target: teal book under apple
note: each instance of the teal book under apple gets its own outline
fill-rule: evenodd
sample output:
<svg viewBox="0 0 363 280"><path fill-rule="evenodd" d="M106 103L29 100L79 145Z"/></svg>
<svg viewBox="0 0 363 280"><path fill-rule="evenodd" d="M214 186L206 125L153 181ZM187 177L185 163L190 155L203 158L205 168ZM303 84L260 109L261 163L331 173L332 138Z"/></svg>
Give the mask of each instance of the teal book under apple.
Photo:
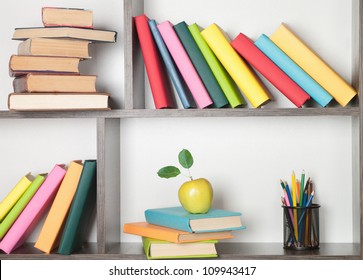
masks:
<svg viewBox="0 0 363 280"><path fill-rule="evenodd" d="M145 218L148 223L157 225L181 230L189 232L210 232L214 231L237 230L245 229L246 227L242 225L241 217L241 213L220 209L211 208L206 214L192 214L188 212L182 207L173 207L150 209L145 210Z"/></svg>
<svg viewBox="0 0 363 280"><path fill-rule="evenodd" d="M201 79L206 89L210 96L213 101L214 107L219 108L224 107L229 104L229 103L224 93L210 68L198 46L193 37L186 23L183 21L175 25L174 24L174 29L190 59L193 65Z"/></svg>
<svg viewBox="0 0 363 280"><path fill-rule="evenodd" d="M96 200L96 187L97 179L96 181L97 167L96 160L84 160L83 169L79 181L66 222L65 226L58 250L58 254L68 255L81 248L83 244L92 215L95 208Z"/></svg>

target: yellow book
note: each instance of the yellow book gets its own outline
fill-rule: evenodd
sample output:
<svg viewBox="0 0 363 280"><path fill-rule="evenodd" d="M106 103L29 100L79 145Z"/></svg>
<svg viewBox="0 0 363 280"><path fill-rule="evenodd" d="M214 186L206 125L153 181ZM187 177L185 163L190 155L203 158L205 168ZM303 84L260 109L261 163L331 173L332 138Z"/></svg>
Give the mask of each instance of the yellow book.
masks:
<svg viewBox="0 0 363 280"><path fill-rule="evenodd" d="M34 178L30 173L29 173L24 176L21 179L3 200L0 204L0 221L1 221L5 218L7 214L15 204L30 185Z"/></svg>
<svg viewBox="0 0 363 280"><path fill-rule="evenodd" d="M62 182L47 216L36 242L34 246L40 250L46 253L50 253L54 248L58 247L67 215L69 210L78 185L79 180L83 169L82 163L77 161L72 161L69 166Z"/></svg>
<svg viewBox="0 0 363 280"><path fill-rule="evenodd" d="M354 89L337 73L312 50L299 39L283 22L279 27L269 38L296 63L327 91L333 96L338 103L344 107L348 104L357 93L358 92Z"/></svg>
<svg viewBox="0 0 363 280"><path fill-rule="evenodd" d="M225 68L240 89L255 108L259 107L271 100L271 96L255 73L233 48L230 44L230 39L226 33L216 24L211 24L210 26L204 29L201 33L203 37L216 56Z"/></svg>

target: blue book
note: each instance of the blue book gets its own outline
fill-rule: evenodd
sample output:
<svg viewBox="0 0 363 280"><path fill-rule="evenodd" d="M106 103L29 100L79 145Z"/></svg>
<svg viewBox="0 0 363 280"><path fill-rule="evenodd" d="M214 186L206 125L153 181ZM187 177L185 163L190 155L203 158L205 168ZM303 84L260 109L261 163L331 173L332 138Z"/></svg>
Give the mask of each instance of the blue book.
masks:
<svg viewBox="0 0 363 280"><path fill-rule="evenodd" d="M158 29L157 28L157 24L155 20L151 19L148 23L153 36L162 58L176 90L183 106L185 109L192 108L197 107L191 94L175 65L173 60L166 46Z"/></svg>
<svg viewBox="0 0 363 280"><path fill-rule="evenodd" d="M179 207L172 207L152 209L147 209L145 212L145 218L148 223L189 232L213 232L231 230L241 230L247 228L241 224L241 213L226 210L211 208L206 214L192 214L188 212L182 207Z"/></svg>
<svg viewBox="0 0 363 280"><path fill-rule="evenodd" d="M288 56L274 43L265 35L263 33L254 44L268 57L283 71L293 80L321 106L325 108L333 98L326 90L322 87L309 75Z"/></svg>

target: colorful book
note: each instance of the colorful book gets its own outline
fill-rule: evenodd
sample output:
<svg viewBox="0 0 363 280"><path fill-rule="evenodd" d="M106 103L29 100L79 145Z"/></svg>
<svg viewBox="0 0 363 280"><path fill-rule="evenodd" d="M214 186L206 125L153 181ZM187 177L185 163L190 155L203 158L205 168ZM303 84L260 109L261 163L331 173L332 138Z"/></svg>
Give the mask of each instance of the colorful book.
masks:
<svg viewBox="0 0 363 280"><path fill-rule="evenodd" d="M167 48L157 27L157 24L155 20L149 20L149 26L153 35L155 42L159 49L159 51L164 62L167 70L175 88L177 93L184 108L187 109L196 107L195 103L193 99L189 90L175 65L175 64Z"/></svg>
<svg viewBox="0 0 363 280"><path fill-rule="evenodd" d="M183 207L179 206L177 207L173 207L150 209L145 210L145 218L148 223L189 232L211 232L216 231L239 230L245 229L241 221L241 213L220 209L211 208L206 214L192 214L187 212Z"/></svg>
<svg viewBox="0 0 363 280"><path fill-rule="evenodd" d="M236 85L230 76L208 45L202 36L200 27L196 23L189 25L189 29L195 41L204 57L216 79L223 91L231 107L235 108L242 105L245 105L246 103L243 97L239 91Z"/></svg>
<svg viewBox="0 0 363 280"><path fill-rule="evenodd" d="M72 253L76 250L82 247L88 227L92 217L96 202L97 180L96 181L97 169L97 164L96 160L85 160L83 166L82 174L79 180L78 186L72 202L58 250L58 254L68 255Z"/></svg>
<svg viewBox="0 0 363 280"><path fill-rule="evenodd" d="M147 259L151 260L154 259L178 259L201 258L207 258L218 257L215 245L217 242L216 240L212 240L197 242L180 244L172 243L166 241L148 238L149 237L142 237L143 246Z"/></svg>
<svg viewBox="0 0 363 280"><path fill-rule="evenodd" d="M252 105L255 108L259 107L269 102L272 98L262 82L249 66L239 55L230 44L230 40L227 34L216 24L211 24L210 26L204 29L201 33L203 37L222 64Z"/></svg>
<svg viewBox="0 0 363 280"><path fill-rule="evenodd" d="M334 70L325 62L294 33L284 24L281 24L277 30L269 38L287 55L328 92L330 93L339 104L344 107L357 95L357 91L350 85Z"/></svg>
<svg viewBox="0 0 363 280"><path fill-rule="evenodd" d="M54 200L44 223L36 241L34 247L48 254L59 245L59 243L62 232L67 215L77 188L80 177L83 167L82 163L77 161L70 162L70 164L65 175Z"/></svg>
<svg viewBox="0 0 363 280"><path fill-rule="evenodd" d="M158 24L158 29L165 43L179 70L191 92L195 101L199 108L205 108L213 104L213 103L198 74L189 58L172 25L170 21L165 21L165 22Z"/></svg>
<svg viewBox="0 0 363 280"><path fill-rule="evenodd" d="M310 99L310 96L287 75L263 53L260 49L255 46L253 41L248 37L245 34L239 33L234 40L231 41L231 46L249 63L258 71L269 81L282 93L297 107L301 107L306 101Z"/></svg>
<svg viewBox="0 0 363 280"><path fill-rule="evenodd" d="M183 243L200 241L207 240L216 240L233 238L232 231L207 232L193 233L188 232L166 227L156 225L145 222L136 222L134 223L125 223L123 229L124 232L130 234L147 237L154 239L162 240L174 243Z"/></svg>
<svg viewBox="0 0 363 280"><path fill-rule="evenodd" d="M2 239L10 228L21 213L31 199L44 181L45 179L45 175L39 174L41 175L37 175L23 194L11 209L6 216L2 221L0 224L0 240Z"/></svg>
<svg viewBox="0 0 363 280"><path fill-rule="evenodd" d="M185 21L183 21L173 26L178 37L189 57L192 63L203 83L213 102L213 106L217 108L224 107L229 104L228 101L214 75L195 41Z"/></svg>
<svg viewBox="0 0 363 280"><path fill-rule="evenodd" d="M283 71L302 88L305 92L309 94L313 100L317 102L321 107L326 107L333 98L330 94L313 79L287 55L269 39L266 35L262 34L254 44L268 57Z"/></svg>
<svg viewBox="0 0 363 280"><path fill-rule="evenodd" d="M153 98L156 109L171 108L175 108L176 106L175 101L172 95L172 92L169 81L167 78L166 70L151 32L150 28L148 24L148 19L145 14L143 14L138 16L134 17L136 30L137 32L144 60L144 62L150 85Z"/></svg>
<svg viewBox="0 0 363 280"><path fill-rule="evenodd" d="M19 180L19 181L7 195L1 202L0 205L0 221L2 221L6 216L11 209L16 203L30 185L34 179L34 177L29 173L28 173Z"/></svg>
<svg viewBox="0 0 363 280"><path fill-rule="evenodd" d="M26 206L4 237L0 243L0 249L9 255L14 250L22 245L44 215L49 206L52 202L58 190L66 171L62 165L55 165L54 167L38 190Z"/></svg>

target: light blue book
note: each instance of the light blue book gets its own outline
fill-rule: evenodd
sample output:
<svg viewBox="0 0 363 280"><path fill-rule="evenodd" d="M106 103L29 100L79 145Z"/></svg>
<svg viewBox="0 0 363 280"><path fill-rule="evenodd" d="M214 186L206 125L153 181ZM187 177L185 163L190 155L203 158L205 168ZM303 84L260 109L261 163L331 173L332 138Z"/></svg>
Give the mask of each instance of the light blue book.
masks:
<svg viewBox="0 0 363 280"><path fill-rule="evenodd" d="M194 100L186 85L177 69L171 56L166 46L158 29L157 28L157 24L155 20L151 19L148 23L153 36L162 58L172 81L179 97L182 104L185 109L192 108L196 107Z"/></svg>
<svg viewBox="0 0 363 280"><path fill-rule="evenodd" d="M232 230L241 230L247 228L241 224L241 213L226 210L211 208L206 214L192 214L188 212L182 207L179 207L172 207L152 209L147 209L145 212L145 218L148 223L157 225L189 232L212 232Z"/></svg>
<svg viewBox="0 0 363 280"><path fill-rule="evenodd" d="M321 106L326 107L333 97L299 66L289 57L275 44L265 35L263 34L255 41L255 45L267 56L283 71L293 80Z"/></svg>

